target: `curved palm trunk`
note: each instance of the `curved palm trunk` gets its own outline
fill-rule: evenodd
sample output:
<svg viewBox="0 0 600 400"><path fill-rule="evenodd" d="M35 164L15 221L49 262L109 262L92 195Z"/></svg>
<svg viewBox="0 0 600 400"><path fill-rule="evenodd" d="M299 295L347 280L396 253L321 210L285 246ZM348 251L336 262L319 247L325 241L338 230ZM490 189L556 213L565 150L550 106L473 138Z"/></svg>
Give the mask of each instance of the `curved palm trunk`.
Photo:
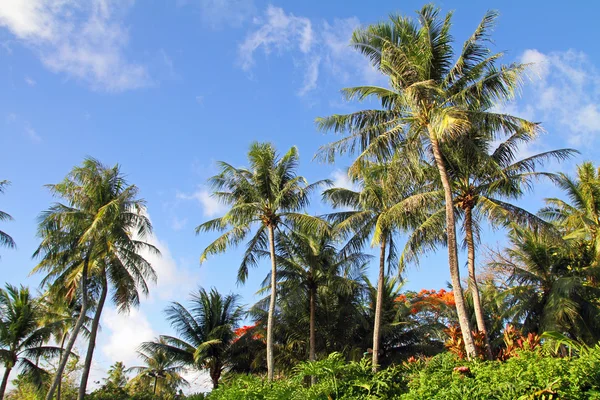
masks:
<svg viewBox="0 0 600 400"><path fill-rule="evenodd" d="M102 286L101 293L92 323L88 346L78 394L78 400L83 400L85 396L91 367L99 323L107 295L108 288L108 284L106 276L106 272L103 268L101 272L102 278Z"/></svg>
<svg viewBox="0 0 600 400"><path fill-rule="evenodd" d="M65 343L67 336L67 332L66 330L62 337L60 349L61 351L59 360L59 364L64 355L63 352ZM56 392L56 400L60 400L61 399L62 381L62 376L61 374L58 384Z"/></svg>
<svg viewBox="0 0 600 400"><path fill-rule="evenodd" d="M380 250L380 260L377 290L373 337L373 343L372 366L373 372L377 372L379 365L379 355L380 349L382 308L384 287L385 269L386 236L382 235Z"/></svg>
<svg viewBox="0 0 600 400"><path fill-rule="evenodd" d="M316 332L315 328L316 316L316 285L312 281L309 290L309 350L309 361L316 361ZM311 376L311 385L316 384L316 376Z"/></svg>
<svg viewBox="0 0 600 400"><path fill-rule="evenodd" d="M55 376L48 392L45 398L47 400L52 400L55 392L60 381L68 360L71 353L80 330L84 323L88 307L88 302L87 285L88 281L87 277L89 264L89 254L84 263L81 279L82 302L81 307L80 314L72 331L71 336L65 348L65 355L59 363Z"/></svg>
<svg viewBox="0 0 600 400"><path fill-rule="evenodd" d="M493 357L486 327L485 322L475 270L475 250L472 215L472 207L465 207L465 230L468 254L469 288L472 294L474 310L478 330L484 335L486 351L486 356L488 360L492 360Z"/></svg>
<svg viewBox="0 0 600 400"><path fill-rule="evenodd" d="M274 226L270 225L268 226L269 234L269 238L271 262L271 292L268 315L267 332L267 358L268 380L272 381L274 377L274 365L273 342L273 332L274 316L277 290L276 283L276 264L275 253L274 230Z"/></svg>
<svg viewBox="0 0 600 400"><path fill-rule="evenodd" d="M452 193L448 175L441 152L439 142L430 132L431 143L434 156L444 191L447 235L448 258L452 284L459 323L465 345L466 352L469 359L475 358L476 353L464 299L463 291L461 286L458 259L456 231L454 213L454 209Z"/></svg>
<svg viewBox="0 0 600 400"><path fill-rule="evenodd" d="M0 400L2 400L4 397L10 373L12 369L12 367L6 367L3 377L2 382L0 386Z"/></svg>

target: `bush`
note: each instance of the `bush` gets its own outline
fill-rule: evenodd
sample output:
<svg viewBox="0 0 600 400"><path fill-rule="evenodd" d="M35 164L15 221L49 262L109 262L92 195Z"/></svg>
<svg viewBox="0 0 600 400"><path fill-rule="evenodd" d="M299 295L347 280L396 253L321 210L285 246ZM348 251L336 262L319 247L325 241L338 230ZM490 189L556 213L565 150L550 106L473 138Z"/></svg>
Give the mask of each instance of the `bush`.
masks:
<svg viewBox="0 0 600 400"><path fill-rule="evenodd" d="M578 358L562 358L550 357L539 349L535 351L520 351L507 361L477 361L471 362L460 360L451 353L444 353L427 360L420 360L389 368L374 374L368 361L346 363L341 355L334 353L326 359L312 363L304 363L298 366L290 377L270 383L259 377L248 375L234 376L207 396L209 400L249 399L253 400L382 399L420 400L425 399L448 400L468 399L477 400L536 400L577 399L600 400L600 346L583 353ZM312 386L308 385L310 376L317 376L317 383Z"/></svg>

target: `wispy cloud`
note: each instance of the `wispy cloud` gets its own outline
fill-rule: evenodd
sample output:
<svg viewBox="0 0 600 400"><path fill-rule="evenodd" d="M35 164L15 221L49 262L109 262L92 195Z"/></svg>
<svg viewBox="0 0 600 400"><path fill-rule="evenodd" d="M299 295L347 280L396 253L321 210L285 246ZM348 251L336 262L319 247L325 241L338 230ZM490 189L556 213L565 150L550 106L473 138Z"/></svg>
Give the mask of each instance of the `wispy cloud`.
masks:
<svg viewBox="0 0 600 400"><path fill-rule="evenodd" d="M42 143L42 138L37 132L31 125L28 121L21 118L15 113L8 113L5 120L7 125L12 125L15 130L15 133L21 132L21 134L29 139L32 143L37 144Z"/></svg>
<svg viewBox="0 0 600 400"><path fill-rule="evenodd" d="M118 1L114 0L91 0L84 2L73 0L28 0L4 2L0 10L0 27L5 27L20 41L24 43L38 53L44 65L51 70L85 82L97 90L113 92L138 88L149 84L150 80L145 67L128 61L124 53L128 43L128 32L123 22L123 15L133 4L133 0Z"/></svg>
<svg viewBox="0 0 600 400"><path fill-rule="evenodd" d="M25 129L25 133L26 135L32 142L37 144L41 142L42 140L41 136L30 126L26 124Z"/></svg>
<svg viewBox="0 0 600 400"><path fill-rule="evenodd" d="M24 79L27 85L32 86L32 87L36 85L36 81L33 79L27 76Z"/></svg>
<svg viewBox="0 0 600 400"><path fill-rule="evenodd" d="M574 50L544 53L534 49L525 50L520 60L525 63L532 63L531 69L533 82L526 90L524 98L526 110L531 118L547 121L556 121L564 130L567 141L572 145L576 146L595 139L600 132L600 74L591 62L585 53Z"/></svg>
<svg viewBox="0 0 600 400"><path fill-rule="evenodd" d="M322 70L328 72L330 77L345 83L351 79L357 79L369 84L383 83L383 76L371 66L367 59L359 54L349 46L350 37L355 29L360 26L360 21L356 17L345 19L336 19L331 23L324 21L312 21L308 17L297 16L282 9L269 5L263 16L254 20L254 25L247 34L239 46L240 67L246 71L251 71L256 63L256 53L260 50L267 56L275 52L280 56L287 54L292 56L295 67L303 70L303 77L302 84L296 93L301 97L317 89ZM299 55L304 62L296 62Z"/></svg>
<svg viewBox="0 0 600 400"><path fill-rule="evenodd" d="M254 54L258 49L262 49L265 54L269 54L274 50L281 52L295 49L305 54L309 53L314 42L314 35L311 22L308 18L302 17L297 17L292 14L286 14L282 8L276 7L269 5L263 17L254 19L255 29L249 33L239 47L239 52L241 61L241 65L244 70L250 70L254 64Z"/></svg>
<svg viewBox="0 0 600 400"><path fill-rule="evenodd" d="M187 225L188 219L186 218L178 219L180 218L174 217L171 220L171 228L176 231L180 231L181 230Z"/></svg>
<svg viewBox="0 0 600 400"><path fill-rule="evenodd" d="M181 193L177 193L176 198L184 200L196 200L202 208L204 216L209 217L214 217L222 214L226 211L226 207L210 194L207 190L199 187L196 191L190 194Z"/></svg>
<svg viewBox="0 0 600 400"><path fill-rule="evenodd" d="M201 18L203 23L213 29L218 29L230 26L237 27L241 26L244 22L251 18L255 11L254 1L250 0L179 0L178 3L181 6L194 6L199 8Z"/></svg>

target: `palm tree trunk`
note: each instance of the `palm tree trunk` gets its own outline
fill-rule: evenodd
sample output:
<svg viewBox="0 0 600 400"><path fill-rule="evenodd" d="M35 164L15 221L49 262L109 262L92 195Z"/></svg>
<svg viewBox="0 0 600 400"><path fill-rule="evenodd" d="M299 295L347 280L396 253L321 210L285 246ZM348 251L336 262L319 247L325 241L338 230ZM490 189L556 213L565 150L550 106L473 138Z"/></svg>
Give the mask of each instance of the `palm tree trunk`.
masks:
<svg viewBox="0 0 600 400"><path fill-rule="evenodd" d="M158 379L158 375L156 375L155 378L154 383L153 394L156 395L157 385Z"/></svg>
<svg viewBox="0 0 600 400"><path fill-rule="evenodd" d="M316 287L312 283L310 287L309 302L310 313L309 330L309 361L316 361L316 334L315 330L316 308Z"/></svg>
<svg viewBox="0 0 600 400"><path fill-rule="evenodd" d="M467 356L470 359L476 357L476 352L466 309L463 292L460 280L460 275L458 259L456 231L454 213L454 203L449 178L441 152L439 143L430 130L430 135L433 153L444 191L447 235L448 258L452 284L454 293L456 308L460 327L465 345Z"/></svg>
<svg viewBox="0 0 600 400"><path fill-rule="evenodd" d="M63 355L64 346L67 336L67 332L66 330L62 337L60 349L61 351L59 361L59 364L62 359ZM62 374L58 382L56 393L56 400L60 400L61 399L62 379Z"/></svg>
<svg viewBox="0 0 600 400"><path fill-rule="evenodd" d="M2 400L4 397L10 373L12 369L12 367L6 367L5 370L0 388L0 400Z"/></svg>
<svg viewBox="0 0 600 400"><path fill-rule="evenodd" d="M475 272L475 248L473 231L472 208L468 206L465 209L465 230L468 254L469 287L472 295L475 315L478 329L484 336L486 351L486 356L488 360L492 360L493 357L485 323L478 285Z"/></svg>
<svg viewBox="0 0 600 400"><path fill-rule="evenodd" d="M221 369L220 366L217 365L214 370L211 371L210 374L213 385L213 390L218 388L219 384L220 374Z"/></svg>
<svg viewBox="0 0 600 400"><path fill-rule="evenodd" d="M72 350L80 330L85 320L88 307L88 300L87 287L88 279L87 277L89 265L89 253L87 257L84 261L81 278L81 285L82 301L80 314L73 329L69 340L65 349L65 355L59 363L55 376L45 399L48 400L53 400L53 397L59 382L62 378L63 373Z"/></svg>
<svg viewBox="0 0 600 400"><path fill-rule="evenodd" d="M267 358L268 380L272 381L274 377L274 365L273 342L273 329L276 298L277 291L276 282L276 263L275 252L274 229L273 225L268 225L269 233L269 238L271 262L271 292L268 315L267 332Z"/></svg>
<svg viewBox="0 0 600 400"><path fill-rule="evenodd" d="M309 361L316 361L316 333L315 329L316 315L316 285L312 282L309 289L309 315ZM311 385L316 384L316 376L311 376Z"/></svg>
<svg viewBox="0 0 600 400"><path fill-rule="evenodd" d="M101 272L102 286L101 293L92 323L86 356L78 393L78 400L83 400L85 396L94 352L97 333L101 316L106 298L108 289L108 284L104 267Z"/></svg>
<svg viewBox="0 0 600 400"><path fill-rule="evenodd" d="M380 330L381 326L382 308L384 287L385 269L386 235L382 234L380 249L380 259L378 280L377 289L377 293L375 313L373 337L373 345L372 364L373 372L376 372L379 366L379 358L381 334Z"/></svg>

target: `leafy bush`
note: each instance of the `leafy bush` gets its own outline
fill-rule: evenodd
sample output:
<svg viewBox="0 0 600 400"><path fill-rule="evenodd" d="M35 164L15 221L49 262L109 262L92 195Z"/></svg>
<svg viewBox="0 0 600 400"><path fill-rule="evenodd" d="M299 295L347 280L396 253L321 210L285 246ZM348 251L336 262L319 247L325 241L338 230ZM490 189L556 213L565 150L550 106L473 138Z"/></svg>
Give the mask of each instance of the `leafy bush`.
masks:
<svg viewBox="0 0 600 400"><path fill-rule="evenodd" d="M292 376L270 383L257 376L245 375L233 377L208 396L208 400L226 400L241 399L262 400L281 399L285 400L370 399L394 399L415 400L419 399L456 400L461 399L484 400L536 400L577 399L600 400L600 346L580 354L579 358L564 358L550 357L538 347L535 351L517 351L508 361L465 361L448 352L426 360L418 360L389 368L373 374L368 360L346 363L340 354L334 353L326 359L312 363L303 363L296 368ZM312 386L308 385L311 376L317 376L317 383Z"/></svg>

